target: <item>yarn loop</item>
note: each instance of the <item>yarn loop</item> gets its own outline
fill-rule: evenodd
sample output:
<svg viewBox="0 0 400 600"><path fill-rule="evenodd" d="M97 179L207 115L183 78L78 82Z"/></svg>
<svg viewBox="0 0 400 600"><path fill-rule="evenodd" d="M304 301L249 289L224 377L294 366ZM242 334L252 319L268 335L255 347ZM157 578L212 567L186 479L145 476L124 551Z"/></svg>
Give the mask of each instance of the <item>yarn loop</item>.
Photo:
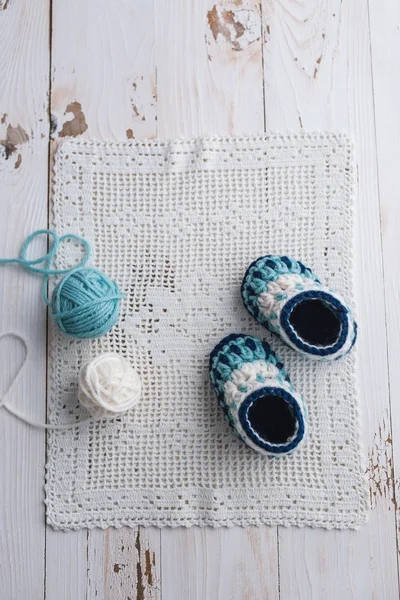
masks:
<svg viewBox="0 0 400 600"><path fill-rule="evenodd" d="M52 230L43 229L34 232L28 237L23 245L19 258L11 259L0 259L0 264L7 264L14 263L19 264L31 272L43 275L42 296L44 301L51 309L53 318L61 331L70 336L81 339L102 337L117 323L119 312L119 302L123 296L118 289L118 285L102 272L97 269L85 266L90 256L90 244L82 237L72 234L66 234L60 237ZM61 244L67 240L74 241L82 245L84 250L84 256L75 267L55 270L52 266L56 254ZM44 255L35 259L27 259L28 248L39 235L48 235L52 242L48 252ZM58 275L65 275L54 288L50 301L47 295L49 277Z"/></svg>
<svg viewBox="0 0 400 600"><path fill-rule="evenodd" d="M17 339L22 345L24 349L24 355L23 360L15 376L8 389L0 399L0 409L3 408L23 422L36 428L51 430L67 430L97 422L102 419L115 417L133 407L139 399L141 394L141 380L138 374L123 357L115 353L107 353L100 355L82 367L80 372L78 394L79 401L89 412L91 416L77 422L57 424L38 422L21 412L13 406L9 399L20 380L25 365L30 355L29 345L24 336L15 331L8 331L0 334L0 341L8 337Z"/></svg>

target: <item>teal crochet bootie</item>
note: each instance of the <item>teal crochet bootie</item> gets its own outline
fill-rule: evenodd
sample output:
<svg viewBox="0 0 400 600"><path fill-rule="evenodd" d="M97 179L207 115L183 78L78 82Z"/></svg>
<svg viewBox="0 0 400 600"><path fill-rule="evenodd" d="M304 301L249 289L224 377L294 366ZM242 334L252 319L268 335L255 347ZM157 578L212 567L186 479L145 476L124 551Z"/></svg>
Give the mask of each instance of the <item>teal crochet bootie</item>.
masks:
<svg viewBox="0 0 400 600"><path fill-rule="evenodd" d="M244 277L241 290L245 306L252 316L274 333L280 336L285 343L302 354L311 358L325 361L338 359L348 353L356 341L357 327L351 312L345 301L336 293L323 286L311 270L298 261L282 256L267 255L256 260L248 268Z"/></svg>
<svg viewBox="0 0 400 600"><path fill-rule="evenodd" d="M306 431L306 410L301 396L296 393L282 364L269 345L252 336L232 334L223 339L214 349L210 356L210 376L212 384L229 423L238 436L253 449L265 455L282 455L292 453L303 441Z"/></svg>

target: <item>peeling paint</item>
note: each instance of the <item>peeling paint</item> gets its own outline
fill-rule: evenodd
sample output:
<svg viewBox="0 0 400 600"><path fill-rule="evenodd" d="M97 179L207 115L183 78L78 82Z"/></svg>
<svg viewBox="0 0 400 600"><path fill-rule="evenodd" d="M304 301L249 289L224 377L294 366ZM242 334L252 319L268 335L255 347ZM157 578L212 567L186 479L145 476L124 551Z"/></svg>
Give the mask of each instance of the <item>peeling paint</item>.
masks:
<svg viewBox="0 0 400 600"><path fill-rule="evenodd" d="M104 570L103 577L105 590L114 598L118 597L125 600L129 597L133 600L155 600L159 597L160 589L160 579L155 564L155 556L143 529L139 528L134 530L111 531L105 540L104 555Z"/></svg>
<svg viewBox="0 0 400 600"><path fill-rule="evenodd" d="M153 100L157 101L158 93L156 79L155 81L152 77L151 84L152 96Z"/></svg>
<svg viewBox="0 0 400 600"><path fill-rule="evenodd" d="M116 572L117 574L127 566L124 564L115 563L113 569L115 574Z"/></svg>
<svg viewBox="0 0 400 600"><path fill-rule="evenodd" d="M84 114L80 102L74 101L67 106L64 114L72 113L73 117L72 120L66 121L63 125L62 129L59 133L59 137L65 137L69 136L76 137L84 133L88 128Z"/></svg>
<svg viewBox="0 0 400 600"><path fill-rule="evenodd" d="M395 493L399 486L399 481L395 479L392 452L392 441L390 433L390 424L388 419L382 419L377 431L374 436L372 445L369 454L368 467L366 473L368 477L371 508L376 508L380 499L388 499L397 511L397 506Z"/></svg>
<svg viewBox="0 0 400 600"><path fill-rule="evenodd" d="M22 162L22 155L20 154L18 154L18 156L14 166L15 169L18 169L20 166Z"/></svg>
<svg viewBox="0 0 400 600"><path fill-rule="evenodd" d="M6 10L8 8L9 4L9 0L6 0L3 2L0 0L0 10Z"/></svg>
<svg viewBox="0 0 400 600"><path fill-rule="evenodd" d="M7 113L4 113L0 120L0 123L3 124L5 123L7 117Z"/></svg>
<svg viewBox="0 0 400 600"><path fill-rule="evenodd" d="M50 117L50 134L51 136L57 131L58 123L57 117L53 114L51 114Z"/></svg>
<svg viewBox="0 0 400 600"><path fill-rule="evenodd" d="M229 9L221 8L214 4L212 9L207 12L207 18L208 24L214 39L217 43L220 37L230 44L232 49L236 51L242 51L260 38L261 25L260 24L260 17L256 11L247 9Z"/></svg>
<svg viewBox="0 0 400 600"><path fill-rule="evenodd" d="M5 148L5 157L7 161L12 154L16 151L18 146L25 143L29 141L29 137L25 130L19 125L15 127L9 124L6 131L6 135L5 139L0 140L0 144Z"/></svg>
<svg viewBox="0 0 400 600"><path fill-rule="evenodd" d="M132 120L135 124L134 135L130 136L130 131L127 129L127 137L130 139L139 135L150 138L154 136L153 131L146 126L147 122L152 123L156 121L157 89L157 75L156 70L145 76L135 73L128 81L129 83L130 99L132 114Z"/></svg>
<svg viewBox="0 0 400 600"><path fill-rule="evenodd" d="M321 64L322 57L322 53L319 58L316 61L316 66L314 70L313 78L316 79L320 64Z"/></svg>
<svg viewBox="0 0 400 600"><path fill-rule="evenodd" d="M148 548L145 553L145 575L147 579L149 586L152 586L153 582L152 567L150 554L150 550ZM154 552L153 554L153 559L154 557Z"/></svg>
<svg viewBox="0 0 400 600"><path fill-rule="evenodd" d="M141 547L140 534L140 530L138 529L135 543L135 547L138 553L137 566L136 564L137 569L136 596L136 600L144 600L144 590L145 592L143 581L143 575L141 561Z"/></svg>
<svg viewBox="0 0 400 600"><path fill-rule="evenodd" d="M127 139L133 139L134 137L132 129L127 129L126 132Z"/></svg>
<svg viewBox="0 0 400 600"><path fill-rule="evenodd" d="M206 33L204 36L206 48L208 60L211 62L212 61L212 57L210 51L210 42L209 38Z"/></svg>
<svg viewBox="0 0 400 600"><path fill-rule="evenodd" d="M316 65L314 71L313 78L316 79L321 63L323 56L323 48L321 54L319 57L316 61ZM325 40L326 36L326 34L324 33L322 33L322 40Z"/></svg>

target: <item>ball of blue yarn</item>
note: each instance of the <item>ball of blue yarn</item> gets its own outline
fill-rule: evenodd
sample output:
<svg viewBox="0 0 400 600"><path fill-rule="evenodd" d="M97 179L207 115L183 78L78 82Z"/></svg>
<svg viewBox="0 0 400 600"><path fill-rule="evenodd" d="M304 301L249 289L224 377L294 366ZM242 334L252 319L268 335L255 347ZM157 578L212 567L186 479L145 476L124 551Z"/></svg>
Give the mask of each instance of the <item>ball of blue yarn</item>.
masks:
<svg viewBox="0 0 400 600"><path fill-rule="evenodd" d="M19 258L6 258L0 259L0 264L19 264L29 271L43 276L42 291L42 297L47 306L52 308L52 316L60 330L66 334L75 338L99 338L106 334L116 323L118 319L120 299L125 295L119 291L117 284L101 271L97 269L84 266L90 257L90 243L84 238L68 232L60 237L54 230L43 229L33 232L25 241L22 247ZM53 264L57 251L63 242L71 242L82 245L84 255L76 266L62 268L53 268ZM51 242L47 253L37 258L28 259L27 254L32 243L38 236L49 236ZM55 287L50 300L47 294L49 280L51 276L64 276Z"/></svg>
<svg viewBox="0 0 400 600"><path fill-rule="evenodd" d="M82 267L74 270L66 275L57 285L52 294L51 300L52 316L60 330L66 334L75 338L99 338L106 334L117 322L119 313L119 304L122 296L116 283L109 278L102 272L94 268Z"/></svg>

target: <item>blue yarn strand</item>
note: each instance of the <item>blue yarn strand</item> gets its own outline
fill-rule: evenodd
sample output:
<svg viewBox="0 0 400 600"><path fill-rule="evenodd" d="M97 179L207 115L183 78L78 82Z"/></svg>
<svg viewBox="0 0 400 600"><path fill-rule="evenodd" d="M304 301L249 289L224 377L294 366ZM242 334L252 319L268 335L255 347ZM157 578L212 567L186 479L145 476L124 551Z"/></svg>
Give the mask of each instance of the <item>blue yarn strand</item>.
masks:
<svg viewBox="0 0 400 600"><path fill-rule="evenodd" d="M34 232L27 238L22 247L19 258L9 259L0 259L0 263L4 264L15 263L19 263L27 269L32 272L41 274L45 276L66 274L75 269L84 266L87 262L90 256L91 251L89 242L83 238L74 234L66 234L60 237L52 230L42 229ZM85 252L85 256L78 264L71 268L61 269L51 269L50 267L57 251L62 242L68 239L74 240L81 244L84 248ZM48 235L54 240L47 254L41 257L29 260L26 257L29 247L35 239L41 235ZM45 263L45 267L41 268L33 266L41 263Z"/></svg>
<svg viewBox="0 0 400 600"><path fill-rule="evenodd" d="M120 293L117 284L96 268L85 267L90 255L90 244L83 238L74 234L66 234L60 237L52 230L42 229L32 233L23 244L19 258L9 259L0 259L0 264L19 264L31 272L43 275L42 294L43 299L47 306L51 307L52 317L61 331L70 336L81 339L102 337L116 324L119 314L119 301L125 295ZM84 249L84 256L78 264L73 267L64 269L55 269L51 267L59 247L66 240L73 240L81 244ZM45 255L34 259L27 259L27 252L33 241L40 235L48 235L53 240L49 250ZM49 277L59 275L64 275L53 290L51 301L48 297L47 292Z"/></svg>

